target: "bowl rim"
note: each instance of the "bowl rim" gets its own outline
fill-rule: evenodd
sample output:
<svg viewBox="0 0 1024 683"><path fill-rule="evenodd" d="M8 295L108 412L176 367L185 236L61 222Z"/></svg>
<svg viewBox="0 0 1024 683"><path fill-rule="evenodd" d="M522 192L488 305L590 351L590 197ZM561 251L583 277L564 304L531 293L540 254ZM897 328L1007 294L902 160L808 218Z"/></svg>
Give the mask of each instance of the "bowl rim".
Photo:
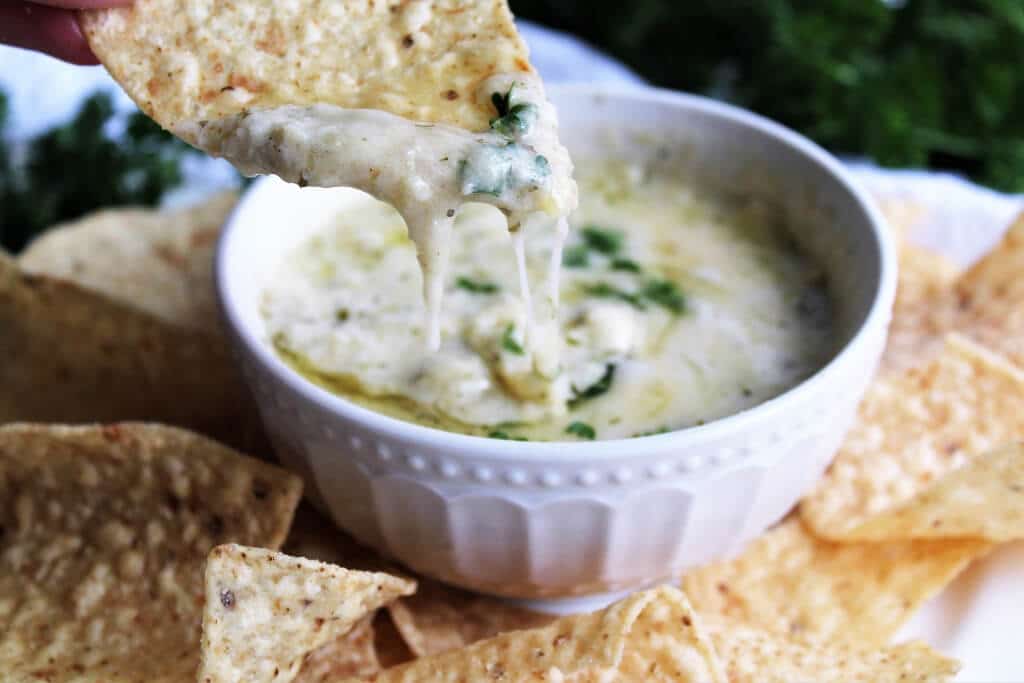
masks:
<svg viewBox="0 0 1024 683"><path fill-rule="evenodd" d="M363 425L366 429L408 442L429 442L435 447L448 448L447 457L454 459L464 456L496 460L544 458L546 464L581 464L623 459L624 446L637 451L637 456L679 449L681 440L693 445L739 432L803 402L855 355L857 348L869 343L876 327L887 327L896 288L896 246L880 212L839 161L820 146L795 131L753 112L702 96L646 86L581 82L552 84L547 89L561 95L629 99L641 104L658 103L695 111L750 128L775 139L813 161L845 191L865 215L880 258L879 281L875 284L873 301L861 324L837 353L809 377L775 397L750 408L700 425L648 436L592 441L513 441L447 431L394 418L356 404L308 380L287 365L255 331L244 325L227 276L227 265L241 228L238 218L269 178L261 178L244 193L228 218L218 240L213 266L216 295L222 317L232 333L234 343L243 345L265 370L296 394L326 410Z"/></svg>

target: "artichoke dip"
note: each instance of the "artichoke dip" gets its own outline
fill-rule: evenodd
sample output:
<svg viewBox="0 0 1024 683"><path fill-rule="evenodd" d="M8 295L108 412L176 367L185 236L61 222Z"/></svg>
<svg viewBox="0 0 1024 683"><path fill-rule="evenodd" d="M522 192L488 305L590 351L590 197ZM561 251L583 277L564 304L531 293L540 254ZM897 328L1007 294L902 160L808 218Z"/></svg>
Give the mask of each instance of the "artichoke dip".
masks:
<svg viewBox="0 0 1024 683"><path fill-rule="evenodd" d="M413 220L407 228L397 210L360 192L316 235L284 258L261 302L268 332L278 353L305 377L357 403L398 418L451 431L509 439L560 440L625 438L693 426L749 408L781 393L821 367L834 352L833 329L826 283L821 270L796 248L777 210L758 201L710 195L679 175L621 162L588 162L577 173L581 198L567 247L561 252L562 230L552 230L549 221L523 217L515 234L509 232L504 214L487 204L466 203L453 216L449 263L442 280L445 303L438 316L440 347L433 351L426 342L432 334L421 287L437 274L419 269ZM490 198L514 191L518 181L510 176L494 178L467 168L459 183L488 188ZM538 283L525 299L521 282ZM444 191L461 195L460 184ZM469 153L501 153L477 148Z"/></svg>
<svg viewBox="0 0 1024 683"><path fill-rule="evenodd" d="M428 333L422 343L432 350L440 349L442 301L452 246L452 226L460 206L467 201L486 202L504 212L522 277L519 284L523 301L531 301L525 259L524 224L534 222L553 237L545 240L555 264L568 229L566 218L577 206L577 190L569 154L558 140L556 112L545 96L540 79L529 73L490 76L480 87L476 96L489 102L494 114L488 131L475 133L448 125L420 123L379 110L348 109L326 104L274 107L181 126L178 131L213 156L225 157L245 174L273 173L302 186L358 188L394 206L405 221L423 273L423 293ZM532 330L533 311L527 311L526 336Z"/></svg>

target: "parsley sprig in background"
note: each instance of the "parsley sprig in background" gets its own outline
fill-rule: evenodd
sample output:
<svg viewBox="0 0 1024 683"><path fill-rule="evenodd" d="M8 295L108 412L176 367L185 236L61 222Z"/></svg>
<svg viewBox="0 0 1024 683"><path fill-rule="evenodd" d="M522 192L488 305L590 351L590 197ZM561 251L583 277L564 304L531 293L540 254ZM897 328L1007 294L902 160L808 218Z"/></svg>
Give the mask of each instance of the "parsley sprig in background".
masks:
<svg viewBox="0 0 1024 683"><path fill-rule="evenodd" d="M955 170L996 189L1024 192L1024 2L1017 0L636 0L510 0L516 14L575 33L615 55L657 85L712 95L750 108L795 128L837 153L869 158L883 165Z"/></svg>

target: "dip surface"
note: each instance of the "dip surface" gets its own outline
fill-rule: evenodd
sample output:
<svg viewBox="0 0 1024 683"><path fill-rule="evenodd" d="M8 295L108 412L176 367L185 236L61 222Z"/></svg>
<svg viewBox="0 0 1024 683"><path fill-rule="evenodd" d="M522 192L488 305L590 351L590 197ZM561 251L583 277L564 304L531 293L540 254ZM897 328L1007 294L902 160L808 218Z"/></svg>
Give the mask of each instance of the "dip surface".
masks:
<svg viewBox="0 0 1024 683"><path fill-rule="evenodd" d="M456 216L440 321L441 349L435 352L428 347L422 275L405 225L396 210L365 195L334 217L329 228L286 256L261 304L269 336L279 354L301 374L347 399L397 418L447 430L503 438L561 440L626 438L696 425L750 408L789 389L820 368L834 353L835 341L825 279L821 270L795 247L777 210L754 200L710 196L681 177L618 162L587 161L576 168L581 200L560 269L550 267L560 239L545 221L523 221L521 241L509 233L504 215L491 206L467 203ZM514 241L525 250L526 276L535 283L529 307L522 298ZM540 312L528 329L531 310Z"/></svg>

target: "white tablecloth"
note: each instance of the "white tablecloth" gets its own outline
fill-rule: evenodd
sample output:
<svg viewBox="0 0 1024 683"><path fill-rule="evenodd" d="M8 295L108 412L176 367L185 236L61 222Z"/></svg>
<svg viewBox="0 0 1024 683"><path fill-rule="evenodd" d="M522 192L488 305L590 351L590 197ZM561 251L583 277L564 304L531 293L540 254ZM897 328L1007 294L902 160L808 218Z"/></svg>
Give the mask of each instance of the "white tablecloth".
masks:
<svg viewBox="0 0 1024 683"><path fill-rule="evenodd" d="M1001 548L984 561L978 562L916 616L901 632L899 638L922 638L940 650L965 662L958 680L967 683L1024 683L1024 542ZM924 211L911 239L940 250L965 266L994 244L1014 214L1024 206L1021 198L998 194L949 175L904 171L884 171L863 163L850 163L855 176L871 191L883 197L906 199L920 205ZM115 94L118 107L129 109L133 106L101 68L76 68L30 53L0 46L0 85L12 98L12 135L21 139L69 118L83 96L103 87ZM575 39L559 33L524 23L522 28L531 47L534 63L548 82L579 80L642 84L641 80L627 69ZM174 202L185 201L216 186L231 183L233 175L223 162L197 161L188 168L189 185L170 199Z"/></svg>

